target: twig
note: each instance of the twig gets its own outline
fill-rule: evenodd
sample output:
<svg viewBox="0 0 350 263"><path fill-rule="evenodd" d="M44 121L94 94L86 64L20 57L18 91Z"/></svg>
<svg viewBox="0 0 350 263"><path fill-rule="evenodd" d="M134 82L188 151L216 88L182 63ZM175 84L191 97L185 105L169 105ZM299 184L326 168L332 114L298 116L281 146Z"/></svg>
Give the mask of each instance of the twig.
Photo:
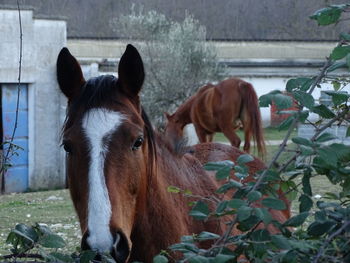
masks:
<svg viewBox="0 0 350 263"><path fill-rule="evenodd" d="M13 143L15 134L17 129L19 108L21 79L22 63L22 53L23 47L22 49L23 38L22 27L21 12L19 2L19 0L17 0L17 5L19 20L20 37L19 64L18 82L17 87L17 99L15 116L15 120L13 129L8 148L7 147L6 153L7 154L3 155L3 159L0 170L0 175L2 176L1 181L1 192L2 194L5 190L5 167L9 157L10 152L13 150Z"/></svg>
<svg viewBox="0 0 350 263"><path fill-rule="evenodd" d="M349 226L350 226L350 221L346 221L339 229L331 234L326 240L318 251L318 252L316 256L313 260L312 263L317 263L322 255L326 247L335 237L339 235Z"/></svg>
<svg viewBox="0 0 350 263"><path fill-rule="evenodd" d="M28 254L22 253L24 254L13 254L2 256L0 257L4 259L20 258L24 258L41 259L45 259L39 254Z"/></svg>

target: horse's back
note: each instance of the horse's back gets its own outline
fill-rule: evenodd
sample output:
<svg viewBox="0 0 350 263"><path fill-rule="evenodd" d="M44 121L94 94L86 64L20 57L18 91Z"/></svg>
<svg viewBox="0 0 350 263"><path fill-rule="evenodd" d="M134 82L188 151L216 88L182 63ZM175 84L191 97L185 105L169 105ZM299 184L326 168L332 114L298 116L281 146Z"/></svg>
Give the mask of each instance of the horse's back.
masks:
<svg viewBox="0 0 350 263"><path fill-rule="evenodd" d="M237 148L236 147L218 143L202 143L190 147L190 151L193 156L198 159L201 164L203 165L209 162L214 162L228 160L236 162L237 158L244 153ZM284 222L291 216L290 209L290 202L285 196L281 190L278 190L278 194L280 199L286 204L286 210L272 210L271 213L274 219L280 222ZM258 158L254 157L254 160L246 164L249 169L249 175L244 181L255 181L256 179L254 175L259 171L266 169L266 165ZM278 230L270 226L269 229L272 232L279 232ZM252 206L258 207L262 207L260 202Z"/></svg>
<svg viewBox="0 0 350 263"><path fill-rule="evenodd" d="M230 160L235 162L240 155L244 154L244 152L233 146L219 143L202 143L189 147L189 150L203 165L209 162L213 162L226 160ZM250 169L248 173L253 174L260 170L264 169L266 167L264 163L258 158L254 158L253 162L249 162L249 167Z"/></svg>

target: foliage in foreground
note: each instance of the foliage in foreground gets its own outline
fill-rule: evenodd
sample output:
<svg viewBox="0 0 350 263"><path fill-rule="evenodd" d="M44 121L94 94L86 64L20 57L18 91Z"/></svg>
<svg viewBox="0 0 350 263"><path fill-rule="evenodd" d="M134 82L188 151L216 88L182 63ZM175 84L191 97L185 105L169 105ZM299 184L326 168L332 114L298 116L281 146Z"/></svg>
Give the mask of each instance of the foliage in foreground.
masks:
<svg viewBox="0 0 350 263"><path fill-rule="evenodd" d="M8 262L27 262L31 261L38 262L60 262L71 263L75 262L84 263L92 262L97 255L97 253L89 250L85 251L80 251L80 249L71 254L66 254L59 251L67 245L61 237L50 230L48 226L41 224L35 224L34 226L30 226L23 224L17 224L14 229L12 229L8 236L6 241L11 247L11 254L3 256L0 256L0 261L5 260ZM114 263L113 259L110 255L104 254L100 254L100 262Z"/></svg>
<svg viewBox="0 0 350 263"><path fill-rule="evenodd" d="M214 170L218 180L222 181L222 185L213 196L199 198L192 208L190 213L196 220L224 220L228 227L226 232L221 236L214 233L203 232L197 235L184 236L180 243L171 246L170 251L183 253L182 262L238 262L246 259L253 262L350 262L350 147L337 142L338 138L327 129L343 125L347 127L346 137L350 136L349 100L350 94L344 89L350 82L349 77L339 77L331 72L343 67L350 68L350 35L343 33L337 47L335 47L318 75L313 77L289 79L285 90L294 97L299 110L291 111L284 110L292 106L292 98L279 91L273 91L260 97L260 106L266 107L274 103L282 115L287 113L291 116L281 124L279 129L288 131L279 149L267 166L267 169L256 174L256 182L245 183L243 179L248 176L247 163L253 159L248 155L241 155L236 163L229 162L209 163L204 167L208 170ZM316 12L311 18L317 21L320 26L339 23L342 13L349 11L350 4L330 6ZM280 188L288 199L299 203L299 211L285 222L281 223L272 219L271 212L286 209L285 203L280 199ZM315 200L311 180L319 176L326 176L330 183L339 186L340 192L327 192L322 199ZM287 149L287 142L294 128L303 123L311 125L314 129L314 135L310 138L297 137L291 138L297 149ZM332 106L317 103L311 93L325 83L332 83L333 89L326 92L331 98ZM279 163L279 158L284 151L292 152L291 158L284 163ZM156 262L168 262L171 254L164 252L156 258ZM173 187L168 189L172 193L191 195L187 190ZM214 244L208 249L200 249L200 243L211 239ZM280 230L280 234L273 234L266 228L269 224ZM242 235L231 236L232 228L241 229ZM311 113L317 114L320 118L313 123L309 117ZM265 208L254 205L261 202ZM235 171L235 179L232 175L231 171Z"/></svg>

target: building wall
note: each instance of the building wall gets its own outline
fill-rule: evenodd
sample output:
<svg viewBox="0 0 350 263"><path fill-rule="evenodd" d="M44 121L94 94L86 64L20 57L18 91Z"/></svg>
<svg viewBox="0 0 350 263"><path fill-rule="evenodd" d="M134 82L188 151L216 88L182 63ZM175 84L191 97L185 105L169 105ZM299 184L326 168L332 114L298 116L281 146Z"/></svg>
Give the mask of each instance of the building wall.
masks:
<svg viewBox="0 0 350 263"><path fill-rule="evenodd" d="M253 84L258 96L263 95L273 90L285 90L286 83L291 78L305 76L315 76L336 44L331 42L302 42L290 41L286 42L280 41L237 41L233 42L211 42L216 47L219 60L228 65L228 77L232 76L239 77ZM127 42L114 40L96 40L68 39L67 46L83 65L83 69L86 76L91 77L100 74L116 72L116 68L117 62L124 51ZM263 123L265 127L269 126L271 122L271 108L261 108ZM313 94L317 101L320 96L320 89L316 89ZM326 84L322 85L322 90L332 89L331 85ZM340 75L349 73L345 68L337 71ZM105 73L104 64L114 65ZM310 117L315 118L315 114Z"/></svg>
<svg viewBox="0 0 350 263"><path fill-rule="evenodd" d="M43 189L61 187L65 185L64 160L64 155L59 146L60 142L60 128L63 122L64 114L65 100L60 93L56 79L56 62L57 56L61 48L66 45L66 23L62 21L39 19L33 19L33 13L29 10L21 10L23 37L23 49L21 82L28 85L28 123L29 153L29 163L28 186L31 189ZM19 45L20 41L19 34L19 27L18 12L15 10L0 10L0 83L18 83Z"/></svg>

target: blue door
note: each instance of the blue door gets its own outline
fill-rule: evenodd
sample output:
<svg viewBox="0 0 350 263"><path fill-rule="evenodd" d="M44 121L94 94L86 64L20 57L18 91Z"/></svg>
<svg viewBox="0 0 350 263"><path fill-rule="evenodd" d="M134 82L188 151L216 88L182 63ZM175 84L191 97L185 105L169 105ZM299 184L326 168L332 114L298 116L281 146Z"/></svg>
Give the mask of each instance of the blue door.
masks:
<svg viewBox="0 0 350 263"><path fill-rule="evenodd" d="M21 85L21 89L19 103L17 127L13 143L19 148L15 147L15 152L11 153L8 162L10 166L6 172L3 179L4 187L5 192L22 192L28 190L28 94L27 85ZM6 142L10 141L13 132L16 116L17 92L17 84L1 84L2 127L3 133L3 153L5 154L8 147Z"/></svg>

